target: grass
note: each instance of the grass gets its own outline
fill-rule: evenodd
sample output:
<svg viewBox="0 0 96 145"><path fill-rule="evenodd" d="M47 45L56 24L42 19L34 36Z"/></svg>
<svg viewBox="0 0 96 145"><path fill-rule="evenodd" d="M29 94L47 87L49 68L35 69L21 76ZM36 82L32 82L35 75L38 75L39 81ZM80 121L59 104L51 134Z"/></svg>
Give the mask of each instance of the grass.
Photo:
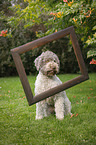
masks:
<svg viewBox="0 0 96 145"><path fill-rule="evenodd" d="M0 121L1 125L0 134L0 145L54 145L95 145L96 143L96 89L96 75L94 72L93 74L89 74L90 78L90 79L86 81L67 90L66 91L67 95L69 98L72 104L72 113L75 115L71 118L70 119L70 115L65 116L64 120L60 121L56 119L53 115L42 120L35 120L35 105L29 107L23 91L19 77L0 78L0 109L1 113L0 117L1 117ZM59 75L59 78L64 82L73 78L74 78L79 75L73 74L68 74L64 75ZM34 89L34 84L36 77L34 76L29 76L28 78L30 82L32 89L33 91Z"/></svg>

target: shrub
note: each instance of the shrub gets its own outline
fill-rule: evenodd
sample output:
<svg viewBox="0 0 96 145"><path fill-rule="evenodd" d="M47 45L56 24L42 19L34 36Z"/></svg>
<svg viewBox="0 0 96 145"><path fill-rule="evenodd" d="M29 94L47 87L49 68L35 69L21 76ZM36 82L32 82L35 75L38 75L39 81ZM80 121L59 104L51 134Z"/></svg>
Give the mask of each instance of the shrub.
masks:
<svg viewBox="0 0 96 145"><path fill-rule="evenodd" d="M4 22L2 23L6 26L2 26L1 33L2 36L2 30L6 30L5 27L8 30L7 37L1 38L2 43L1 44L1 50L0 50L2 55L1 59L1 74L3 74L7 69L10 73L7 74L13 74L15 68L10 53L10 49L24 44L37 38L39 38L53 33L63 29L72 25L74 26L76 34L77 35L81 50L87 67L89 71L95 71L95 67L89 64L92 58L89 58L89 57L91 53L94 57L94 52L96 42L95 38L96 38L94 34L95 30L94 28L96 24L95 25L96 17L95 19L96 8L95 10L96 5L94 1L90 0L90 1L83 0L85 1L71 1L57 0L59 1L54 0L50 1L42 0L31 1L29 0L25 0L23 1L27 3L23 6L18 4L14 6L14 13L13 17L12 15L5 19L8 22ZM67 37L43 46L43 49L39 48L38 48L31 52L28 52L22 55L22 59L24 64L25 69L28 75L29 74L35 72L36 72L36 70L34 66L33 61L41 52L47 50L51 50L56 53L61 61L61 68L60 72L64 72L67 73L71 72L74 73L79 71L79 70L73 49L72 44L69 37ZM6 59L4 59L4 54L6 54ZM10 8L13 10L13 7ZM90 40L90 45L89 43Z"/></svg>

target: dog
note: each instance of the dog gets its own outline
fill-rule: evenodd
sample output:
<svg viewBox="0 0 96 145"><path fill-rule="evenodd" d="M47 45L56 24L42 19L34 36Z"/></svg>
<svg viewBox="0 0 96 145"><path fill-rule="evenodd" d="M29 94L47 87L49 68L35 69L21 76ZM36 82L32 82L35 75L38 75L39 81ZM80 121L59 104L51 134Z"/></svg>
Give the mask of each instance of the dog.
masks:
<svg viewBox="0 0 96 145"><path fill-rule="evenodd" d="M58 56L54 53L50 51L45 51L47 52L44 52L39 56L36 58L34 62L36 67L37 71L39 71L39 75L38 73L35 83L35 95L37 95L47 90L57 86L63 83L61 81L56 75L59 71L60 63ZM55 95L48 98L44 100L37 103L36 104L36 119L43 119L45 117L49 116L49 115L54 113L55 111L56 117L56 118L60 120L64 119L64 115L68 115L66 114L70 113L68 114L72 115L71 110L71 103L68 98L65 91L62 91L62 92L55 94Z"/></svg>

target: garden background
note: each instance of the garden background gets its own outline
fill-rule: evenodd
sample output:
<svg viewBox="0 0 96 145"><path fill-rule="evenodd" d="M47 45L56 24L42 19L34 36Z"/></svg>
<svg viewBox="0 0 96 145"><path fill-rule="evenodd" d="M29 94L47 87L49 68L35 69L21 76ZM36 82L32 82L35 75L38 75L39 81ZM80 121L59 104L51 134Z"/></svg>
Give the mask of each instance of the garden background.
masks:
<svg viewBox="0 0 96 145"><path fill-rule="evenodd" d="M0 38L0 76L13 76L17 75L17 73L10 51L11 49L22 45L27 43L31 41L56 32L73 25L75 29L75 30L79 43L88 72L96 72L96 64L95 66L96 53L96 4L94 0L87 0L79 1L73 0L75 1L59 0L24 0L3 0L0 4L0 33L1 31ZM28 75L32 74L36 74L36 70L34 64L34 59L43 51L47 50L51 50L57 54L61 62L60 73L79 73L79 69L74 53L72 45L72 41L71 43L69 36L66 37L52 42L42 47L33 50L22 55L22 59L26 72ZM91 63L92 65L89 64Z"/></svg>
<svg viewBox="0 0 96 145"><path fill-rule="evenodd" d="M26 145L24 144L33 145L72 145L96 145L96 79L96 4L95 0L56 0L2 0L0 3L0 144L3 145ZM57 120L55 116L53 115L50 116L41 120L35 120L36 110L36 104L29 107L19 78L11 55L10 50L14 48L50 34L55 33L72 25L74 26L77 37L89 75L90 79L71 88L66 91L67 95L70 100L72 104L72 116L68 115L61 121ZM61 64L59 77L63 83L76 77L80 76L80 72L77 62L69 36L52 42L48 44L23 54L21 56L28 78L33 93L34 91L34 85L36 78L37 71L34 65L34 60L42 51L51 50L57 54L60 60Z"/></svg>

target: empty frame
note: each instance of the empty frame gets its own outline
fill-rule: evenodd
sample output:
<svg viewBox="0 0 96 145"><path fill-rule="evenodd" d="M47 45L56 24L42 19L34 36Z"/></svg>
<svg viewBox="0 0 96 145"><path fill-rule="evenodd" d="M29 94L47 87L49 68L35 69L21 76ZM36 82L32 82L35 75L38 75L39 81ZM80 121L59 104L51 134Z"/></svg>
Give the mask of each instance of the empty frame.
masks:
<svg viewBox="0 0 96 145"><path fill-rule="evenodd" d="M80 83L88 79L89 79L87 70L85 66L85 65L81 52L78 42L77 37L75 33L74 28L73 26L67 28L52 34L39 39L33 41L24 45L17 47L13 49L11 49L12 56L16 66L17 71L19 75L21 82L29 104L30 105L34 104L42 100L58 93L62 91ZM34 96L33 95L30 85L28 81L26 73L20 57L20 54L24 53L28 51L33 50L33 49L46 44L53 41L61 38L66 36L69 35L70 35L70 39L71 39L74 51L74 52L76 56L81 73L81 75L77 77L62 84L48 90L38 95Z"/></svg>

